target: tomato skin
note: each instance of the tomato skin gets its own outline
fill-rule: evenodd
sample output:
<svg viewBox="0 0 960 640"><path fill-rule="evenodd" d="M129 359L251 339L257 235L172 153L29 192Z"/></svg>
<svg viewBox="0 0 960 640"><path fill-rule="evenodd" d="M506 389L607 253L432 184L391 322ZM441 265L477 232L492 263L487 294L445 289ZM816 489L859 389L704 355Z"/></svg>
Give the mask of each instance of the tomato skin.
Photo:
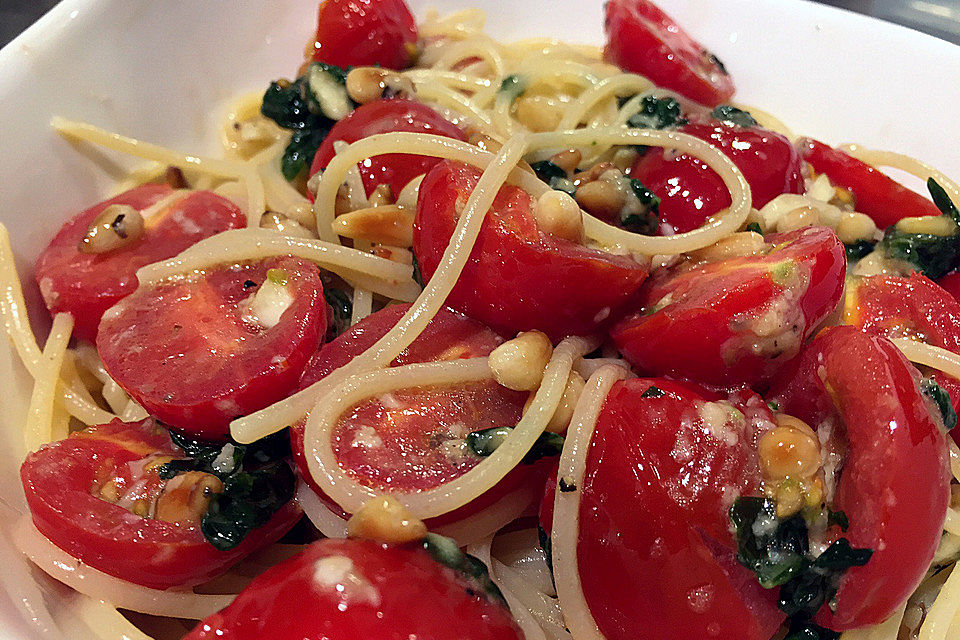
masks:
<svg viewBox="0 0 960 640"><path fill-rule="evenodd" d="M388 429L375 428L386 442L378 451L349 446L350 431L345 428L335 442L336 457L363 482L372 486L385 485L405 491L427 488L461 475L480 459L452 464L424 446L423 439L430 440L455 422L474 430L496 426L511 426L519 420L527 394L509 390L491 381L454 390L398 392L393 395L405 419L395 418L378 403L364 402L359 409L350 411L340 424L390 425ZM485 356L503 342L503 338L482 324L444 307L420 335L392 362L390 366ZM303 374L300 387L305 388L347 363L371 346L399 321L410 305L390 305L363 319L333 341L325 345L314 355ZM543 471L541 465L519 465L491 489L469 503L449 513L426 520L432 528L458 521L491 505L509 493L531 483L540 483ZM339 512L339 507L329 500L311 476L305 459L302 422L290 427L291 446L301 477L330 507ZM403 461L416 450L418 464L412 467ZM421 417L419 422L412 419L414 410Z"/></svg>
<svg viewBox="0 0 960 640"><path fill-rule="evenodd" d="M796 416L818 429L827 419L839 424L847 449L832 508L846 512L851 526L844 535L853 546L875 550L867 565L850 569L841 580L834 613L827 606L814 617L818 624L840 631L878 623L887 618L914 590L927 570L940 540L950 493L950 472L945 438L918 388L919 374L887 339L866 334L852 326L825 328L777 378L768 396L780 403L783 411Z"/></svg>
<svg viewBox="0 0 960 640"><path fill-rule="evenodd" d="M960 301L960 272L955 271L944 276L937 280L937 284L945 290L956 299Z"/></svg>
<svg viewBox="0 0 960 640"><path fill-rule="evenodd" d="M322 0L318 12L318 27L315 38L313 60L346 68L352 66L380 66L392 69L404 69L412 62L418 35L414 18L403 0Z"/></svg>
<svg viewBox="0 0 960 640"><path fill-rule="evenodd" d="M508 335L531 329L539 329L556 341L566 336L591 333L606 324L638 289L646 277L647 269L632 258L592 249L545 234L538 227L532 215L533 198L519 188L508 185L501 188L483 224L470 258L447 301L451 306ZM481 175L475 167L445 160L433 168L421 184L414 228L414 249L424 278L429 279L436 270L453 232L459 211Z"/></svg>
<svg viewBox="0 0 960 640"><path fill-rule="evenodd" d="M89 566L119 578L145 586L158 589L199 584L219 574L251 552L282 537L300 518L299 508L292 501L279 510L266 525L250 532L238 546L228 551L219 551L207 542L198 527L139 517L122 507L95 496L92 490L100 477L120 477L129 473L130 467L153 455L183 458L183 452L173 445L168 434L151 419L135 423L124 423L118 420L71 434L68 438L47 445L28 455L21 468L21 479L34 524L41 533L60 548ZM158 492L160 481L155 470L144 473L147 486Z"/></svg>
<svg viewBox="0 0 960 640"><path fill-rule="evenodd" d="M460 128L423 103L403 98L392 98L372 102L359 107L333 126L316 153L309 171L311 176L327 166L335 155L334 142L339 141L350 143L376 134L398 132L426 133L464 140L465 136ZM381 182L390 185L394 196L398 195L404 186L414 178L427 172L439 162L439 158L409 154L384 154L357 164L368 196Z"/></svg>
<svg viewBox="0 0 960 640"><path fill-rule="evenodd" d="M638 158L631 171L631 176L638 179L649 189L661 198L659 213L661 221L661 233L685 232L701 227L706 220L731 204L730 194L720 177L702 161L689 155L668 153L660 148L651 148ZM722 150L743 173L751 188L753 208L760 208L777 196L785 193L802 194L805 190L799 154L787 138L777 133L757 126L743 127L717 122L692 122L676 129L708 142Z"/></svg>
<svg viewBox="0 0 960 640"><path fill-rule="evenodd" d="M766 238L774 247L767 255L733 258L689 268L670 268L653 275L641 291L636 311L617 322L610 335L623 355L641 371L690 379L711 385L732 386L743 383L756 384L769 379L784 362L797 353L802 342L837 305L842 294L846 262L844 248L830 228L810 227ZM774 266L790 259L794 264L785 280L776 281Z"/></svg>
<svg viewBox="0 0 960 640"><path fill-rule="evenodd" d="M226 230L246 226L245 216L234 204L208 191L196 191L157 215L160 221L147 225L143 238L125 247L102 254L83 254L76 248L92 222L104 209L113 204L125 204L142 211L174 192L167 184L148 184L130 190L83 211L64 224L38 258L35 268L36 280L50 313L68 312L75 318L74 335L91 342L95 340L99 323L104 312L137 287L136 270L144 265L174 256L200 240Z"/></svg>
<svg viewBox="0 0 960 640"><path fill-rule="evenodd" d="M669 16L649 0L611 0L605 7L605 32L608 40L603 54L607 60L627 71L646 76L657 85L673 90L702 104L713 106L730 100L735 91L734 82L720 61L689 35Z"/></svg>
<svg viewBox="0 0 960 640"><path fill-rule="evenodd" d="M226 608L202 621L184 640L258 640L265 637L280 640L405 640L410 637L431 640L522 640L523 636L504 607L486 600L450 569L436 562L416 544L394 547L361 540L324 539L311 544L306 550L261 574ZM331 575L328 584L321 583L325 558L333 560L340 566L347 566L353 581Z"/></svg>
<svg viewBox="0 0 960 640"><path fill-rule="evenodd" d="M801 138L795 142L801 156L818 173L825 173L834 185L842 187L850 191L854 197L856 210L871 217L879 228L883 229L906 217L937 215L941 213L931 201L895 181L872 166L812 138Z"/></svg>
<svg viewBox="0 0 960 640"><path fill-rule="evenodd" d="M758 438L774 425L771 413L759 396L748 392L729 399L684 382L639 378L618 382L611 390L600 413L588 454L580 507L579 563L584 594L599 627L608 640L634 638L696 640L709 637L765 640L773 635L785 617L776 607L777 590L762 589L751 572L737 563L727 512L735 497L759 493L760 473L755 451ZM713 428L704 419L707 404L721 400L742 411L746 418ZM659 397L642 397L652 385L665 393Z"/></svg>
<svg viewBox="0 0 960 640"><path fill-rule="evenodd" d="M213 268L198 277L167 281L151 287L142 287L116 305L103 318L96 344L105 368L114 380L152 415L174 428L205 440L225 440L228 434L230 421L280 400L293 391L307 362L320 343L326 329L326 305L316 265L297 258L279 257L249 264ZM286 271L293 301L272 329L250 324L244 317L244 301L253 294L243 283L263 284L268 269Z"/></svg>

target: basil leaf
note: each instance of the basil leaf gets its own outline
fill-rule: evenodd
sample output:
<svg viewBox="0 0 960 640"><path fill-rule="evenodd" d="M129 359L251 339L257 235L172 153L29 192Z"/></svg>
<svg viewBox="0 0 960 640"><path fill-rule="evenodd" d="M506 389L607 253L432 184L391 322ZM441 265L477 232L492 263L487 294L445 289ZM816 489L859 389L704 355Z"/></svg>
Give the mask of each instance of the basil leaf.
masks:
<svg viewBox="0 0 960 640"><path fill-rule="evenodd" d="M850 244L845 244L845 251L848 262L854 262L861 259L873 251L874 247L874 244L865 240L859 240Z"/></svg>
<svg viewBox="0 0 960 640"><path fill-rule="evenodd" d="M932 177L927 180L927 187L934 203L943 215L950 215L956 223L960 226L960 211L950 198L946 192Z"/></svg>
<svg viewBox="0 0 960 640"><path fill-rule="evenodd" d="M678 101L670 97L659 98L651 96L646 96L641 101L640 110L629 118L627 122L628 126L633 128L662 129L685 125L688 121L681 117L682 109Z"/></svg>
<svg viewBox="0 0 960 640"><path fill-rule="evenodd" d="M742 110L731 105L719 105L711 113L712 117L726 124L739 126L743 128L757 126L757 122L749 112Z"/></svg>
<svg viewBox="0 0 960 640"><path fill-rule="evenodd" d="M352 314L352 298L344 291L337 288L325 286L323 291L325 299L331 310L331 317L325 338L325 342L329 342L334 339L345 331L351 326Z"/></svg>
<svg viewBox="0 0 960 640"><path fill-rule="evenodd" d="M476 588L476 592L486 596L490 601L507 607L507 603L498 587L491 580L486 566L477 558L461 551L454 540L434 533L428 533L422 543L422 547L438 562L452 569Z"/></svg>
<svg viewBox="0 0 960 640"><path fill-rule="evenodd" d="M476 455L486 457L490 455L500 446L513 430L513 427L495 427L472 432L467 435L465 440L468 448ZM564 440L562 436L549 432L544 432L539 436L523 459L523 463L530 464L542 458L558 456L562 450Z"/></svg>
<svg viewBox="0 0 960 640"><path fill-rule="evenodd" d="M947 430L954 428L957 424L958 418L950 397L946 390L942 387L934 380L930 378L926 378L921 381L921 392L933 401L940 413L943 423Z"/></svg>

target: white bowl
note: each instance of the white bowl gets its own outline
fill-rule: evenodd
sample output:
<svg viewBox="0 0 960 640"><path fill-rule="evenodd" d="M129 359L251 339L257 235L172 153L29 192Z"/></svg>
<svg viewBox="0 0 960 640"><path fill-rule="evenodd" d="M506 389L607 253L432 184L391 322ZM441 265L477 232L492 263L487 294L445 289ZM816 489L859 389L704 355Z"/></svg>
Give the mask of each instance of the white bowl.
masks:
<svg viewBox="0 0 960 640"><path fill-rule="evenodd" d="M109 173L53 134L47 123L56 114L186 150L216 153L213 125L225 99L244 91L265 88L268 80L293 74L316 22L316 0L163 0L66 0L0 52L0 217L12 235L36 328L43 329L46 319L30 277L32 261L62 222L72 213L99 200L110 182ZM800 0L660 0L660 4L727 64L738 85L737 99L774 113L794 130L834 143L853 141L914 155L960 178L960 82L960 48L917 32ZM442 11L476 5L489 11L488 32L505 40L546 35L574 41L600 43L602 39L601 0L542 0L505 4L492 0L414 0L410 3L420 15L431 5ZM8 594L0 593L0 640L51 636L22 620L12 602L39 585L49 590L51 582L28 567L0 535L0 577ZM0 444L7 453L20 448L15 441L29 397L26 373L0 339ZM10 510L24 510L14 455L0 458L0 524L10 521ZM60 590L49 591L46 604L59 616Z"/></svg>

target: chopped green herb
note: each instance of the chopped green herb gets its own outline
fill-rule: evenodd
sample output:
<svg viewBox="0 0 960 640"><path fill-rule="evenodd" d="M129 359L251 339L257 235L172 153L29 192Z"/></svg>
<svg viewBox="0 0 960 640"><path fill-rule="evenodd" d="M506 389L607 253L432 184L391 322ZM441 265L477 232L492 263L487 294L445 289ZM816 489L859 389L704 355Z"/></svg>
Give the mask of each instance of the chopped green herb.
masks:
<svg viewBox="0 0 960 640"><path fill-rule="evenodd" d="M476 593L484 595L491 601L507 607L507 603L499 589L490 578L487 567L477 558L461 551L455 540L433 533L428 533L422 543L423 548L438 562L454 570L469 583L475 587Z"/></svg>
<svg viewBox="0 0 960 640"><path fill-rule="evenodd" d="M842 531L846 531L849 527L849 520L844 511L837 511L827 510L827 519L828 525L837 525Z"/></svg>
<svg viewBox="0 0 960 640"><path fill-rule="evenodd" d="M469 449L478 456L486 457L490 455L500 446L513 430L513 427L494 427L469 433L466 437L466 443ZM558 456L562 450L564 440L562 436L549 432L544 432L539 436L522 460L526 464L530 464L542 458Z"/></svg>
<svg viewBox="0 0 960 640"><path fill-rule="evenodd" d="M768 400L767 405L770 410L774 412L779 412L780 410L780 406L779 402L775 401L769 401Z"/></svg>
<svg viewBox="0 0 960 640"><path fill-rule="evenodd" d="M647 96L642 99L639 111L628 119L627 123L629 127L635 128L658 129L664 129L669 127L680 126L687 123L687 119L681 118L682 110L680 103L673 98L667 97L659 98L651 96Z"/></svg>
<svg viewBox="0 0 960 640"><path fill-rule="evenodd" d="M425 281L417 258L415 253L411 249L412 257L412 263L413 269L412 278L421 288L425 287Z"/></svg>
<svg viewBox="0 0 960 640"><path fill-rule="evenodd" d="M873 550L853 548L845 537L838 539L817 557L811 555L809 547L809 534L806 522L800 514L783 519L777 518L775 501L766 498L744 497L736 500L729 513L736 529L738 549L737 558L740 563L755 573L761 585L767 588L781 587L778 607L792 619L794 624L803 625L826 603L834 597L842 574L852 567L865 565L873 554ZM838 512L827 517L842 525L847 524L846 517Z"/></svg>
<svg viewBox="0 0 960 640"><path fill-rule="evenodd" d="M266 277L269 282L282 286L286 285L288 281L288 275L286 271L281 269L274 269L276 268L267 270Z"/></svg>
<svg viewBox="0 0 960 640"><path fill-rule="evenodd" d="M665 395L665 392L659 388L652 385L642 393L640 397L643 398L659 398Z"/></svg>
<svg viewBox="0 0 960 640"><path fill-rule="evenodd" d="M514 101L526 91L527 82L525 78L516 74L511 74L504 78L499 89L499 93L507 97L510 103Z"/></svg>
<svg viewBox="0 0 960 640"><path fill-rule="evenodd" d="M932 178L927 181L928 189L935 204L944 216L953 221L955 226L954 231L951 235L939 235L927 233L912 234L899 231L896 224L888 228L881 243L886 257L906 262L931 279L938 279L960 265L960 213L943 188Z"/></svg>
<svg viewBox="0 0 960 640"><path fill-rule="evenodd" d="M174 460L161 466L157 471L162 479L169 479L181 473L195 470L215 475L224 483L224 492L212 496L207 513L201 519L201 533L218 550L228 550L237 546L249 532L264 524L294 496L296 479L286 459L290 453L288 435L279 433L248 445L229 443L224 445L201 442L171 432L171 440L188 455L188 459Z"/></svg>
<svg viewBox="0 0 960 640"><path fill-rule="evenodd" d="M552 540L550 534L538 525L538 536L539 544L544 553L546 563L551 575L551 579L553 579L552 554Z"/></svg>
<svg viewBox="0 0 960 640"><path fill-rule="evenodd" d="M745 231L758 233L762 235L764 234L758 222L751 222L745 227Z"/></svg>
<svg viewBox="0 0 960 640"><path fill-rule="evenodd" d="M567 481L565 478L562 477L558 479L558 487L561 493L573 492L577 490L577 487L575 483Z"/></svg>
<svg viewBox="0 0 960 640"><path fill-rule="evenodd" d="M845 245L845 251L848 262L854 262L861 259L873 251L874 247L874 244L866 240L859 240L853 243Z"/></svg>
<svg viewBox="0 0 960 640"><path fill-rule="evenodd" d="M331 315L325 339L325 342L329 342L344 332L350 327L352 318L352 298L342 289L326 286L324 288L324 297L331 310Z"/></svg>
<svg viewBox="0 0 960 640"><path fill-rule="evenodd" d="M530 165L540 180L548 184L552 178L567 178L567 173L560 167L554 163L548 160L543 160Z"/></svg>
<svg viewBox="0 0 960 640"><path fill-rule="evenodd" d="M950 198L946 192L933 178L929 178L927 182L927 187L934 203L943 215L949 215L960 226L960 211Z"/></svg>
<svg viewBox="0 0 960 640"><path fill-rule="evenodd" d="M649 235L655 233L659 225L658 213L661 200L639 180L634 178L627 178L632 192L640 203L640 210L631 212L627 208L620 213L620 226L626 230L636 233Z"/></svg>
<svg viewBox="0 0 960 640"><path fill-rule="evenodd" d="M548 185L553 189L565 192L572 197L575 197L577 189L573 181L566 178L551 178Z"/></svg>
<svg viewBox="0 0 960 640"><path fill-rule="evenodd" d="M808 621L798 621L791 624L788 634L783 640L837 640L841 637L841 633L820 626Z"/></svg>
<svg viewBox="0 0 960 640"><path fill-rule="evenodd" d="M930 378L926 378L921 381L921 391L936 405L945 427L949 430L955 427L958 421L958 417L947 391L934 380Z"/></svg>
<svg viewBox="0 0 960 640"><path fill-rule="evenodd" d="M726 124L734 125L742 127L749 127L756 126L758 123L749 112L735 107L731 105L719 105L711 113L712 117Z"/></svg>

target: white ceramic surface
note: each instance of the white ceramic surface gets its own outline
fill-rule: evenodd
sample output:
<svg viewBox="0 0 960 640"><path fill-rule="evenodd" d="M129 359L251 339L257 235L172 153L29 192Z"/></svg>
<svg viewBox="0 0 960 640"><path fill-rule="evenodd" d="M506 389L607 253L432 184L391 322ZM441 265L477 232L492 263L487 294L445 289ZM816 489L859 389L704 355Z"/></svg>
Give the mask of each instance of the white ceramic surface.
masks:
<svg viewBox="0 0 960 640"><path fill-rule="evenodd" d="M0 53L0 220L9 227L23 274L29 276L31 262L59 224L71 213L98 200L109 183L109 158L96 165L48 130L49 117L59 114L186 150L213 152L216 148L212 127L224 99L242 91L265 87L270 79L293 74L315 22L316 0L67 0ZM725 62L739 85L738 99L775 113L793 129L832 142L854 141L913 154L960 178L960 48L903 28L799 0L660 0L660 4ZM430 5L442 11L473 5L489 12L488 32L505 40L543 35L596 44L602 40L601 0L531 0L507 3L490 0L415 0L410 3L421 16ZM0 534L0 597L0 640L54 636L20 620L11 601L40 584L54 613L62 609L63 594L41 576L36 580ZM9 439L24 414L28 392L25 373L11 357L5 341L0 342L0 451L15 450ZM12 513L24 509L13 455L0 458L0 528L9 523ZM27 285L36 327L43 328L44 321L31 280ZM71 637L91 637L83 629L68 624Z"/></svg>

